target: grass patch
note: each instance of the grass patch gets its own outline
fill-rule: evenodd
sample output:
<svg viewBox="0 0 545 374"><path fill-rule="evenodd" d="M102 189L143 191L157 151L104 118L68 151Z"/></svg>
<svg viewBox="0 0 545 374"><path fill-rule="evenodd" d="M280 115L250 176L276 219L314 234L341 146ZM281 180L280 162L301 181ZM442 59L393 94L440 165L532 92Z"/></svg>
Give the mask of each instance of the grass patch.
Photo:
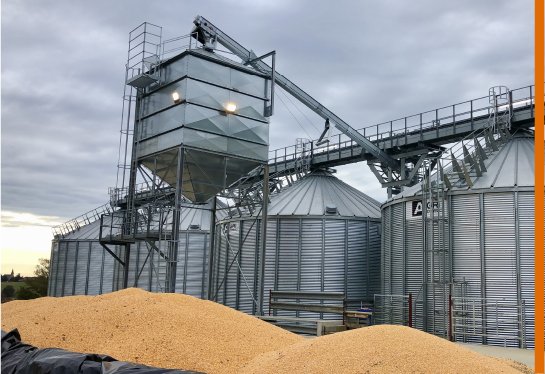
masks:
<svg viewBox="0 0 545 374"><path fill-rule="evenodd" d="M24 286L27 286L25 282L23 281L19 282L1 282L1 289L3 290L6 286L11 285L15 290L16 293L19 289L20 288Z"/></svg>

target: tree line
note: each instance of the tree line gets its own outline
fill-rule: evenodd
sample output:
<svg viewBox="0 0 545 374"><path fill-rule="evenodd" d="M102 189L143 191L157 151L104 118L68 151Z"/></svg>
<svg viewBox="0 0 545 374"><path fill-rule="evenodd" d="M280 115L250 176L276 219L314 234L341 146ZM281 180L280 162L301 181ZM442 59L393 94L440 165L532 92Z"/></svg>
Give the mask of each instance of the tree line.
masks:
<svg viewBox="0 0 545 374"><path fill-rule="evenodd" d="M50 264L50 259L40 258L38 265L36 265L34 272L34 276L30 277L21 277L19 274L12 279L15 282L21 281L25 283L16 289L10 284L2 288L1 295L1 303L17 299L20 300L26 300L40 297L47 296Z"/></svg>

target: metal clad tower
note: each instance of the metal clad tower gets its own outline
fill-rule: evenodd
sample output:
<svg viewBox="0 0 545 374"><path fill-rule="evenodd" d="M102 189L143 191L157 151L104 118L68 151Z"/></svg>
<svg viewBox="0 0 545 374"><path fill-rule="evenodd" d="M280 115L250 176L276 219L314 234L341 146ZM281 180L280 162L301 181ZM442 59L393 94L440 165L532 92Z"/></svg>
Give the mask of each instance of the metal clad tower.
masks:
<svg viewBox="0 0 545 374"><path fill-rule="evenodd" d="M503 144L496 144L484 162L485 170L468 185L462 178L446 192L446 205L443 213L444 229L430 230L431 214L437 215L441 205L428 200L426 208L426 191L422 192L422 186L415 186L407 189L384 204L382 210L383 223L382 266L382 294L405 295L412 293L414 300L414 323L417 328L446 337L450 334L457 341L520 347L532 347L534 330L533 272L534 178L534 133L520 130ZM430 282L432 272L445 273L447 293L442 295ZM429 244L433 239L437 248L444 240L445 256L433 256ZM452 322L449 323L449 293L452 298Z"/></svg>
<svg viewBox="0 0 545 374"><path fill-rule="evenodd" d="M175 186L178 179L183 181L182 191L184 196L196 203L204 202L268 159L268 120L264 112L267 105L269 85L267 76L203 49L187 51L160 64L154 74L161 81L160 85L144 90L137 99L138 117L135 129L136 164L144 166L171 186ZM180 147L184 150L183 175L178 172L178 161Z"/></svg>
<svg viewBox="0 0 545 374"><path fill-rule="evenodd" d="M164 261L164 266L156 270L167 278L167 284L163 291L175 293L183 239L180 235L184 203L204 204L254 169L268 163L268 117L272 114L270 98L272 88L270 76L214 52L215 46L210 42L200 45L192 41L195 34L163 41L161 27L145 23L130 33L126 81L124 117L127 122L122 127L122 148L125 154L117 187L111 191L112 203L122 209L102 221L101 242L105 245L122 245L126 246L125 263L130 264L131 246L136 245L139 249L143 244L154 249ZM189 45L171 46L183 40L189 41ZM129 269L125 273L125 284L128 285ZM157 230L149 230L156 225L160 225Z"/></svg>

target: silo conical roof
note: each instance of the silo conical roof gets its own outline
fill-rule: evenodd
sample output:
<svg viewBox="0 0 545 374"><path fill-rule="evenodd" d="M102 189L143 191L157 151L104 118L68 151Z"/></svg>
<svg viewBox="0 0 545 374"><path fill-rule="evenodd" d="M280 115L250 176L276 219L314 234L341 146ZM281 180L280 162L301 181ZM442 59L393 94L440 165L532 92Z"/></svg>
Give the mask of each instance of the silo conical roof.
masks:
<svg viewBox="0 0 545 374"><path fill-rule="evenodd" d="M291 186L272 196L268 211L268 216L321 216L325 215L351 217L361 217L380 218L380 203L367 195L340 180L327 171L319 170L310 173L297 181Z"/></svg>

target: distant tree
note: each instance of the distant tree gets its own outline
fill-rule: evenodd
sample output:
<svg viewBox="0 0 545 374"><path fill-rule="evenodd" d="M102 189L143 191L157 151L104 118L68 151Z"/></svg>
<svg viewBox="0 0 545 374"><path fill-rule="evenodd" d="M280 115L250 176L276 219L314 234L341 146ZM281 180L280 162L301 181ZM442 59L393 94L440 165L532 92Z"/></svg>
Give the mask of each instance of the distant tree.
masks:
<svg viewBox="0 0 545 374"><path fill-rule="evenodd" d="M2 300L11 299L15 296L15 288L11 285L7 285L7 286L3 288L1 292L1 296Z"/></svg>
<svg viewBox="0 0 545 374"><path fill-rule="evenodd" d="M34 299L40 297L40 295L32 289L29 287L23 286L21 287L20 287L16 293L16 298L19 300L25 300Z"/></svg>
<svg viewBox="0 0 545 374"><path fill-rule="evenodd" d="M35 277L29 277L25 278L25 282L29 288L36 292L40 296L47 296L48 284L50 263L50 259L40 258L39 260L39 264L36 266L34 271Z"/></svg>
<svg viewBox="0 0 545 374"><path fill-rule="evenodd" d="M8 275L6 274L2 275L1 276L1 281L3 282L7 282L8 280Z"/></svg>
<svg viewBox="0 0 545 374"><path fill-rule="evenodd" d="M42 277L49 278L50 264L50 260L45 258L40 258L39 261L38 259L39 263L35 268L34 273L37 277Z"/></svg>
<svg viewBox="0 0 545 374"><path fill-rule="evenodd" d="M19 274L21 273L19 273L10 280L16 282L17 282L21 281L23 277Z"/></svg>

